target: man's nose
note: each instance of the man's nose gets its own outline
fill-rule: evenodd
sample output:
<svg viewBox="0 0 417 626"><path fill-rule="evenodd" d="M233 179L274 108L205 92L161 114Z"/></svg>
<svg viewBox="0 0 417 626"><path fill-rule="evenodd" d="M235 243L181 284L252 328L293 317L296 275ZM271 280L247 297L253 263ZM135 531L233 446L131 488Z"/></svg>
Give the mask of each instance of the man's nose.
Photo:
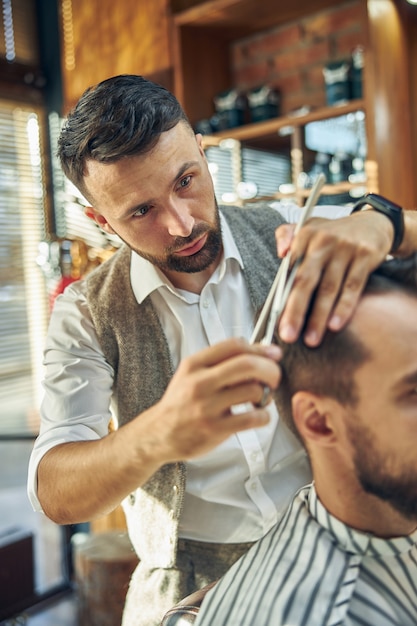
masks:
<svg viewBox="0 0 417 626"><path fill-rule="evenodd" d="M171 236L176 237L187 237L191 234L195 221L186 207L177 205L171 202L165 209L165 218L168 231Z"/></svg>

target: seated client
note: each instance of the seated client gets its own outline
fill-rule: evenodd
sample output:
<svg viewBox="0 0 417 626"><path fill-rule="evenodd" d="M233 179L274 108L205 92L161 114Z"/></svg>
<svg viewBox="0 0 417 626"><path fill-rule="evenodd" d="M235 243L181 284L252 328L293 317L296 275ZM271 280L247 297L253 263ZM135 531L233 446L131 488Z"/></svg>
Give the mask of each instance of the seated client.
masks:
<svg viewBox="0 0 417 626"><path fill-rule="evenodd" d="M298 492L287 512L278 524L229 570L205 598L195 624L201 626L415 626L417 621L417 306L416 257L400 261L387 261L372 275L353 318L345 329L337 333L328 332L319 348L309 349L301 342L283 346L283 381L276 394L281 415L300 437L309 455L313 473L313 483Z"/></svg>

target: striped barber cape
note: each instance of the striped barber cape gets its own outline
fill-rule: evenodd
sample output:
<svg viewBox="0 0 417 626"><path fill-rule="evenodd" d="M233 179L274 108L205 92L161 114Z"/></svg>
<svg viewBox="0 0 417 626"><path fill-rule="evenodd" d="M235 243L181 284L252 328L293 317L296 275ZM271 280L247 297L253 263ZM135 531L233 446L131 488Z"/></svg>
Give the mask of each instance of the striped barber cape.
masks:
<svg viewBox="0 0 417 626"><path fill-rule="evenodd" d="M352 529L330 515L318 500L313 484L303 488L298 492L286 514L277 525L231 568L207 596L194 626L417 626L417 531L406 537L383 539Z"/></svg>

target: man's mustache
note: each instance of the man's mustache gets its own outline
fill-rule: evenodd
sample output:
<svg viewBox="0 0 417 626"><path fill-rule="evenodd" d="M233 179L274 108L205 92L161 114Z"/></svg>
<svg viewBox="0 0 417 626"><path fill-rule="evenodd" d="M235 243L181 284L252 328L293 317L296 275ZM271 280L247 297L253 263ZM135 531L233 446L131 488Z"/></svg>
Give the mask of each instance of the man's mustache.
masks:
<svg viewBox="0 0 417 626"><path fill-rule="evenodd" d="M202 223L193 227L193 229L189 236L185 237L176 237L173 243L167 250L167 252L172 253L183 248L184 247L190 245L197 239L203 235L211 230L209 225Z"/></svg>

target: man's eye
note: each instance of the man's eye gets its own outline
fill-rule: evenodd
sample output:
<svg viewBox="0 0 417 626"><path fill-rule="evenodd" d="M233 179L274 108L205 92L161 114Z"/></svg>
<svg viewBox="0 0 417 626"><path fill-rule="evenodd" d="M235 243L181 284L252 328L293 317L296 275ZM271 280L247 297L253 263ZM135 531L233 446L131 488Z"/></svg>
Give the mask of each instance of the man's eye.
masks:
<svg viewBox="0 0 417 626"><path fill-rule="evenodd" d="M147 214L150 209L150 207L148 206L142 206L135 211L133 215L134 217L139 216L139 217Z"/></svg>
<svg viewBox="0 0 417 626"><path fill-rule="evenodd" d="M180 180L180 184L179 184L181 188L184 188L188 187L191 181L191 176L189 175Z"/></svg>

